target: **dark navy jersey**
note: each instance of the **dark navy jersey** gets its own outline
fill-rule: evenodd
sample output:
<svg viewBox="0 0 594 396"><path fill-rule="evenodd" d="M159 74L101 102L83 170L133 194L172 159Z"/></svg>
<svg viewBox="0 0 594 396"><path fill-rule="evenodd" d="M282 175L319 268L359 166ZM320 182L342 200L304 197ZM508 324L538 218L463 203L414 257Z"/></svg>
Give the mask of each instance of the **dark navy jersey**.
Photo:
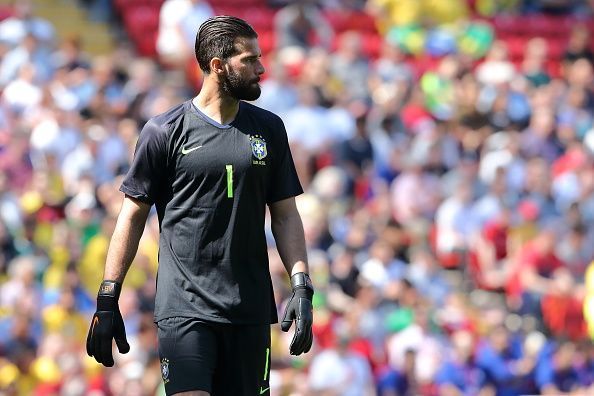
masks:
<svg viewBox="0 0 594 396"><path fill-rule="evenodd" d="M236 119L228 125L219 124L202 113L189 100L149 120L140 133L133 161L120 189L126 195L156 206L160 226L159 263L155 309L155 321L174 316L196 317L207 321L244 324L276 323L277 318L269 270L265 232L265 205L301 194L302 190L289 148L285 128L280 118L272 113L241 101Z"/></svg>

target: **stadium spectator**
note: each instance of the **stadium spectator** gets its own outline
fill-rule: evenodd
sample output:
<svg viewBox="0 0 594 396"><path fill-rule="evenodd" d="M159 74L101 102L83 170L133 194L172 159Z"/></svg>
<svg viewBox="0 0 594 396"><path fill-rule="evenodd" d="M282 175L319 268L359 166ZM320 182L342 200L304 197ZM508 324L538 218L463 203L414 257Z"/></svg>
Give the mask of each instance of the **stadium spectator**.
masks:
<svg viewBox="0 0 594 396"><path fill-rule="evenodd" d="M539 362L536 369L535 379L539 390L542 394L548 394L552 395L562 393L572 392L583 393L588 391L581 382L577 370L574 366L574 362L573 358L576 352L575 345L567 341L561 341L555 345L551 346Z"/></svg>
<svg viewBox="0 0 594 396"><path fill-rule="evenodd" d="M410 310L401 309L388 316L386 325L393 333L388 335L386 341L387 360L391 368L398 370L403 368L407 357L407 351L416 350L414 376L419 387L425 389L432 388L435 383L436 375L440 368L442 355L445 352L439 338L431 329L431 313L427 311L428 307L418 307L410 316Z"/></svg>
<svg viewBox="0 0 594 396"><path fill-rule="evenodd" d="M564 53L563 58L566 63L572 63L579 59L585 59L591 63L594 63L594 55L588 45L590 41L590 33L587 28L587 27L581 24L578 24L571 30L571 34L568 41L567 48Z"/></svg>
<svg viewBox="0 0 594 396"><path fill-rule="evenodd" d="M381 374L377 381L377 392L378 396L404 395L415 394L418 392L414 371L415 365L416 352L412 349L405 351L405 357L403 367L398 369L390 368Z"/></svg>
<svg viewBox="0 0 594 396"><path fill-rule="evenodd" d="M507 45L501 41L495 41L491 47L484 61L478 67L476 71L477 80L482 84L486 85L499 86L511 82L516 73L516 67L509 61Z"/></svg>
<svg viewBox="0 0 594 396"><path fill-rule="evenodd" d="M498 326L490 330L487 340L481 345L479 345L476 355L476 363L486 374L487 378L487 382L493 386L496 394L502 396L524 394L529 394L537 392L532 377L536 363L536 356L526 353L522 340L515 337L503 326Z"/></svg>
<svg viewBox="0 0 594 396"><path fill-rule="evenodd" d="M0 42L6 43L11 47L15 47L21 43L27 35L31 35L46 47L51 47L56 37L55 28L49 21L34 15L34 7L32 1L28 0L17 0L13 2L13 15L7 18L0 23Z"/></svg>
<svg viewBox="0 0 594 396"><path fill-rule="evenodd" d="M548 45L545 39L539 37L533 38L526 44L526 52L521 67L521 71L526 78L533 86L537 87L548 84L551 78L546 69L546 64L548 49Z"/></svg>
<svg viewBox="0 0 594 396"><path fill-rule="evenodd" d="M492 387L487 380L487 375L483 368L479 366L474 356L475 340L472 334L467 331L461 330L456 332L452 336L452 347L451 356L446 356L437 374L435 379L438 389L438 394L443 395L489 395L494 393Z"/></svg>
<svg viewBox="0 0 594 396"><path fill-rule="evenodd" d="M35 67L36 73L35 77L38 82L47 82L50 76L53 72L51 62L47 62L47 58L49 54L47 48L40 46L37 38L31 34L27 34L19 44L4 56L0 65L0 85L5 86L17 77L22 66L29 64Z"/></svg>
<svg viewBox="0 0 594 396"><path fill-rule="evenodd" d="M362 50L361 36L358 32L350 31L342 34L339 38L338 49L331 55L330 66L330 73L336 78L342 87L340 95L345 95L352 100L362 101L366 101L368 97L367 84L367 77L369 73L369 62Z"/></svg>
<svg viewBox="0 0 594 396"><path fill-rule="evenodd" d="M283 7L274 17L275 32L277 39L277 48L296 47L306 50L313 44L312 39L313 34L317 40L324 48L329 49L333 39L334 33L330 25L323 17L316 0L306 0L298 2L291 2Z"/></svg>
<svg viewBox="0 0 594 396"><path fill-rule="evenodd" d="M335 348L329 348L323 351L313 358L311 362L309 378L311 391L323 393L334 393L349 396L372 394L374 389L372 373L368 362L360 355L348 349L348 347L354 335L353 330L348 327L353 325L342 322L338 322L335 326L342 327L336 331L338 340Z"/></svg>
<svg viewBox="0 0 594 396"><path fill-rule="evenodd" d="M297 105L298 101L297 89L289 74L289 65L284 65L280 55L272 59L272 63L268 68L268 78L262 84L262 94L255 103L260 106L274 112L283 118L285 118L288 112Z"/></svg>
<svg viewBox="0 0 594 396"><path fill-rule="evenodd" d="M184 66L191 57L193 53L194 31L196 26L209 17L215 15L208 2L197 0L165 0L161 6L159 16L159 29L156 44L156 49L161 61L166 64L172 65ZM189 28L192 30L188 32Z"/></svg>
<svg viewBox="0 0 594 396"><path fill-rule="evenodd" d="M454 188L454 194L444 200L437 209L435 214L436 240L436 246L437 254L445 256L454 253L464 251L468 245L468 241L471 236L472 224L472 208L473 194L472 187L468 181L461 181L459 185Z"/></svg>

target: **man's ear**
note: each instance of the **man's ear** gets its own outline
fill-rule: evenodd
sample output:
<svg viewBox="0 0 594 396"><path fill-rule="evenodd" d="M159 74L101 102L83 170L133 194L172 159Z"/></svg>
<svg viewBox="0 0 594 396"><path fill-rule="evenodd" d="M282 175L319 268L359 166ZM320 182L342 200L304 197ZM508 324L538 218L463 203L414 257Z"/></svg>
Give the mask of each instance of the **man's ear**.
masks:
<svg viewBox="0 0 594 396"><path fill-rule="evenodd" d="M220 75L224 73L225 71L224 67L224 63L221 58L215 57L211 59L210 64L210 68L211 72L216 73L214 74Z"/></svg>

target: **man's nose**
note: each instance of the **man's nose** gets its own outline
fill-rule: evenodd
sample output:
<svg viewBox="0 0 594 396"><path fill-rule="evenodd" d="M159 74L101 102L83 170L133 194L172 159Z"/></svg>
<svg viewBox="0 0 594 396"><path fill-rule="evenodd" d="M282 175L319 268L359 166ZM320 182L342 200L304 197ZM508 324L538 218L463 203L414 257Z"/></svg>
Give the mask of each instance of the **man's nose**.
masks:
<svg viewBox="0 0 594 396"><path fill-rule="evenodd" d="M264 74L265 70L265 69L262 63L260 62L259 62L257 67L256 72L259 76L260 75Z"/></svg>

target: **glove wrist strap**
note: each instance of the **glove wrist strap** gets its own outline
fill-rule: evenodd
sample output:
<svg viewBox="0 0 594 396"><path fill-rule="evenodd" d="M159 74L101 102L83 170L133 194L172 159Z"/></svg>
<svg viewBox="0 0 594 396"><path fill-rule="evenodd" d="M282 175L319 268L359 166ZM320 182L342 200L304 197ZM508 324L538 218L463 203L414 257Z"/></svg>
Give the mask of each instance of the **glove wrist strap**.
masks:
<svg viewBox="0 0 594 396"><path fill-rule="evenodd" d="M291 285L293 289L301 288L305 288L311 290L313 293L313 285L311 280L309 274L302 272L298 272L291 276Z"/></svg>
<svg viewBox="0 0 594 396"><path fill-rule="evenodd" d="M98 294L98 297L111 297L118 300L120 295L121 289L121 284L117 282L109 280L105 280L101 283Z"/></svg>

